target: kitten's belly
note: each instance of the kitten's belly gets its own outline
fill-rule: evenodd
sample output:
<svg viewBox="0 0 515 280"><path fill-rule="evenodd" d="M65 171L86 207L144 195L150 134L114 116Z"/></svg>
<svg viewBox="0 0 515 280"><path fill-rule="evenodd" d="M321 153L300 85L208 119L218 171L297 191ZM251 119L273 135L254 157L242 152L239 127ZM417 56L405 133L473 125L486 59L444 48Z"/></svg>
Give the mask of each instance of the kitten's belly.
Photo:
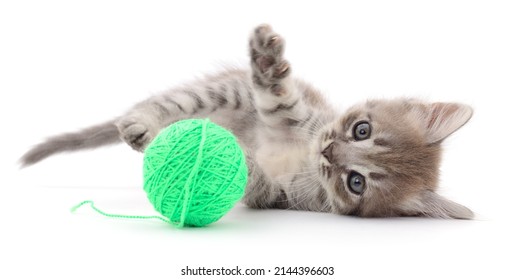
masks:
<svg viewBox="0 0 515 280"><path fill-rule="evenodd" d="M304 146L287 143L283 144L276 144L263 146L258 149L256 153L256 158L257 162L267 176L276 181L289 181L296 173L300 172L303 163L308 155L308 149Z"/></svg>

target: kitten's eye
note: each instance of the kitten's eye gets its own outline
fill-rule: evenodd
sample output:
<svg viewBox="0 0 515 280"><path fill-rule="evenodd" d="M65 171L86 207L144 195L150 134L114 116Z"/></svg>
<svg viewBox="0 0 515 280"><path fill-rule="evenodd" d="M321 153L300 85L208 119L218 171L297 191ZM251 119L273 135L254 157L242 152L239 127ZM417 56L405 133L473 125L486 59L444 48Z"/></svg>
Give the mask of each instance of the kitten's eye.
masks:
<svg viewBox="0 0 515 280"><path fill-rule="evenodd" d="M365 121L361 121L363 122L358 122L354 127L353 132L353 136L356 141L366 140L366 139L370 138L371 132L371 127L369 123Z"/></svg>
<svg viewBox="0 0 515 280"><path fill-rule="evenodd" d="M366 186L365 177L362 175L354 171L349 174L347 182L348 187L351 192L355 194L360 195L362 194Z"/></svg>

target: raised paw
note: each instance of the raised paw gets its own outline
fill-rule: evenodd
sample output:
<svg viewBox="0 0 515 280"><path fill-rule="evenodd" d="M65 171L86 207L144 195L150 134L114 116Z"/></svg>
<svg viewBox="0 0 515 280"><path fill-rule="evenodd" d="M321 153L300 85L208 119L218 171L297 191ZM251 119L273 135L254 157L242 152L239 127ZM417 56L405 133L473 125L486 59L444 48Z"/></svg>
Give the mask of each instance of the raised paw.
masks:
<svg viewBox="0 0 515 280"><path fill-rule="evenodd" d="M152 140L155 136L151 129L147 126L139 122L129 119L124 119L117 123L118 130L123 141L124 141L135 150L138 151L143 152L146 147Z"/></svg>
<svg viewBox="0 0 515 280"><path fill-rule="evenodd" d="M284 47L284 41L282 37L273 31L269 25L260 25L253 32L250 39L250 55L254 81L257 85L265 87L276 86L280 81L288 76L290 72L290 65L287 61L283 59Z"/></svg>
<svg viewBox="0 0 515 280"><path fill-rule="evenodd" d="M251 49L252 49L261 54L270 56L276 58L282 56L284 49L284 41L281 36L274 32L269 25L264 24L255 28L250 40Z"/></svg>

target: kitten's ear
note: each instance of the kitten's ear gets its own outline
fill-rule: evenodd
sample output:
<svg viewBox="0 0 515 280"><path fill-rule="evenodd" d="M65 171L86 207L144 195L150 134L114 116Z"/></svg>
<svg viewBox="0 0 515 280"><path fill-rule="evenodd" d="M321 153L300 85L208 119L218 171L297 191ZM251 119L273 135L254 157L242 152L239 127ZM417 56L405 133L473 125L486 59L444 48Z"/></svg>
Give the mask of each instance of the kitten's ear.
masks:
<svg viewBox="0 0 515 280"><path fill-rule="evenodd" d="M473 114L473 109L467 105L456 103L432 103L427 106L425 111L426 138L428 143L433 143L441 141L466 124Z"/></svg>
<svg viewBox="0 0 515 280"><path fill-rule="evenodd" d="M443 218L447 219L451 218L458 219L471 219L474 217L474 213L469 209L462 205L447 199L432 191L426 190L417 197L412 198L404 202L400 208L402 214L410 216L418 215L437 218Z"/></svg>

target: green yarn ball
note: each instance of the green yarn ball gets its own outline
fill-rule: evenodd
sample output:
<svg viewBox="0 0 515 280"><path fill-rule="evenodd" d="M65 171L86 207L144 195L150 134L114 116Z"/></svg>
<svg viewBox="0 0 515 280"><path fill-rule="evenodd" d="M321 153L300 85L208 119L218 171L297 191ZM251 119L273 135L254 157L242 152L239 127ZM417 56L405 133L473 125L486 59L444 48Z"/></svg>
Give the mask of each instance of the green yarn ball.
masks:
<svg viewBox="0 0 515 280"><path fill-rule="evenodd" d="M156 210L178 227L189 226L205 226L218 220L228 212L243 195L247 180L248 173L244 154L234 135L225 129L207 120L190 119L177 122L162 130L153 141L149 144L144 153L144 188L150 201Z"/></svg>

